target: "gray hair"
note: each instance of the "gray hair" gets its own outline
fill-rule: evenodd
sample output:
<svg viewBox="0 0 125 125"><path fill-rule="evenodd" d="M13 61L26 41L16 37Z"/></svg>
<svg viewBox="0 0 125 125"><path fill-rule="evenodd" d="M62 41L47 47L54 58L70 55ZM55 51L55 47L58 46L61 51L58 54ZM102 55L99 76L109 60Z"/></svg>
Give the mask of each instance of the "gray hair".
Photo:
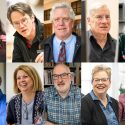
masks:
<svg viewBox="0 0 125 125"><path fill-rule="evenodd" d="M101 71L102 71L106 72L109 78L110 81L111 79L111 68L105 65L97 65L93 68L92 73L92 79L93 79L95 74Z"/></svg>
<svg viewBox="0 0 125 125"><path fill-rule="evenodd" d="M109 7L104 3L98 3L100 2L93 4L92 5L89 10L89 16L90 16L97 10L104 7L108 9L109 11Z"/></svg>
<svg viewBox="0 0 125 125"><path fill-rule="evenodd" d="M30 16L31 18L34 14L31 8L28 4L21 2L19 2L17 3L13 5L12 5L8 8L7 15L8 20L12 23L11 16L12 12L18 11L19 12L23 14L24 16L26 14Z"/></svg>
<svg viewBox="0 0 125 125"><path fill-rule="evenodd" d="M64 8L69 9L69 15L70 19L74 20L75 18L75 14L72 8L68 3L64 2L60 3L53 4L55 5L53 6L51 11L50 14L50 20L53 21L53 16L56 9L60 8Z"/></svg>

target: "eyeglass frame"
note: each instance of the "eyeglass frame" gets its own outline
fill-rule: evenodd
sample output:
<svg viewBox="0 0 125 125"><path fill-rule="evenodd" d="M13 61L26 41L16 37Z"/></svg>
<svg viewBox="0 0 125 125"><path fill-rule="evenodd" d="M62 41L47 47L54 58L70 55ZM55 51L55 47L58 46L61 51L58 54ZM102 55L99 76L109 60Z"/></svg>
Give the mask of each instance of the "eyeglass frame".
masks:
<svg viewBox="0 0 125 125"><path fill-rule="evenodd" d="M58 17L54 19L53 20L54 23L59 23L62 18L62 20L65 24L66 23L72 20L70 17Z"/></svg>
<svg viewBox="0 0 125 125"><path fill-rule="evenodd" d="M20 27L20 23L24 25L27 25L28 23L28 19L29 21L28 17L23 17L20 21L12 22L12 24L15 28L19 28Z"/></svg>
<svg viewBox="0 0 125 125"><path fill-rule="evenodd" d="M52 76L53 80L57 80L58 80L60 76L61 79L67 79L69 74L71 75L71 73L64 73L60 74L53 74ZM55 79L54 76L58 78Z"/></svg>
<svg viewBox="0 0 125 125"><path fill-rule="evenodd" d="M106 20L110 20L111 19L110 15L97 15L93 17L95 18L99 21L102 21L104 17Z"/></svg>
<svg viewBox="0 0 125 125"><path fill-rule="evenodd" d="M104 83L108 81L109 80L111 79L109 78L99 78L101 79L97 78L93 78L92 81L97 83L101 82L100 81Z"/></svg>

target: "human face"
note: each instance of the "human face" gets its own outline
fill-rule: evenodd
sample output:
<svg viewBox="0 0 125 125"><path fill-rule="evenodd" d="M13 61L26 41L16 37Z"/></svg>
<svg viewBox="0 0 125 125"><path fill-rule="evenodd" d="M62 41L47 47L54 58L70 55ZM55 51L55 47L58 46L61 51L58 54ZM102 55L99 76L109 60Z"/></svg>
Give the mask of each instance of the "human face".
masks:
<svg viewBox="0 0 125 125"><path fill-rule="evenodd" d="M17 78L17 85L19 89L23 94L23 92L27 93L31 92L33 89L33 81L29 75L25 72L23 70L19 70L17 73L16 80Z"/></svg>
<svg viewBox="0 0 125 125"><path fill-rule="evenodd" d="M106 95L107 91L109 88L111 83L109 78L106 72L104 71L100 71L96 73L95 73L93 77L93 83L92 81L93 89L94 92L97 96L102 95Z"/></svg>
<svg viewBox="0 0 125 125"><path fill-rule="evenodd" d="M72 33L72 31L74 23L72 19L70 19L69 14L69 10L65 8L59 8L55 10L54 13L53 22L53 26L55 34L57 37L58 38L62 40L64 40L68 38Z"/></svg>
<svg viewBox="0 0 125 125"><path fill-rule="evenodd" d="M71 81L71 74L70 73L65 66L61 65L59 65L55 67L53 73L53 79L54 85L57 90L59 94L67 94L69 92Z"/></svg>
<svg viewBox="0 0 125 125"><path fill-rule="evenodd" d="M110 28L111 24L110 13L109 9L105 7L101 7L103 8L100 8L97 10L93 12L92 13L90 17L88 17L88 23L90 26L92 32L97 35L107 35L107 33L109 33Z"/></svg>
<svg viewBox="0 0 125 125"><path fill-rule="evenodd" d="M27 38L25 39L29 38L33 29L34 23L34 16L30 17L29 15L25 14L25 15L17 11L15 11L11 13L11 17L12 23L17 32L25 38Z"/></svg>

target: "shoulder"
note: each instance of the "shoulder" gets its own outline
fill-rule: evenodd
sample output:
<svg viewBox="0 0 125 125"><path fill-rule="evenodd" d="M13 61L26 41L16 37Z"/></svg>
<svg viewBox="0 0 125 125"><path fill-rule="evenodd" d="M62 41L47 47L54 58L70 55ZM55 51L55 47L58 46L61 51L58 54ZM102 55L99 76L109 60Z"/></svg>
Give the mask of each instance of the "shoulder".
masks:
<svg viewBox="0 0 125 125"><path fill-rule="evenodd" d="M15 103L16 100L20 100L21 98L21 94L18 94L14 96L9 100L8 104L9 102L10 105Z"/></svg>
<svg viewBox="0 0 125 125"><path fill-rule="evenodd" d="M52 34L52 35L45 39L43 41L45 45L51 43L52 43L53 39L55 35L56 34Z"/></svg>

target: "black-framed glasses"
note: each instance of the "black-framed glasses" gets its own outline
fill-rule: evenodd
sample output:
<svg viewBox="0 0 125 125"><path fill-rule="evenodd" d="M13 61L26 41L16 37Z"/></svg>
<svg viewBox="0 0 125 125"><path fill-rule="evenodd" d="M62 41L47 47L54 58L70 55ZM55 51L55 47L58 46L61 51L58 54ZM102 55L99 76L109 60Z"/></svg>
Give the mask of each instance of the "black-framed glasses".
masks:
<svg viewBox="0 0 125 125"><path fill-rule="evenodd" d="M99 81L103 82L103 83L108 81L110 79L108 78L99 78L101 79L97 78L93 78L93 81L97 83L101 82Z"/></svg>
<svg viewBox="0 0 125 125"><path fill-rule="evenodd" d="M67 79L67 78L70 73L63 73L61 74L53 74L52 76L53 80L58 80L60 76L62 79Z"/></svg>

